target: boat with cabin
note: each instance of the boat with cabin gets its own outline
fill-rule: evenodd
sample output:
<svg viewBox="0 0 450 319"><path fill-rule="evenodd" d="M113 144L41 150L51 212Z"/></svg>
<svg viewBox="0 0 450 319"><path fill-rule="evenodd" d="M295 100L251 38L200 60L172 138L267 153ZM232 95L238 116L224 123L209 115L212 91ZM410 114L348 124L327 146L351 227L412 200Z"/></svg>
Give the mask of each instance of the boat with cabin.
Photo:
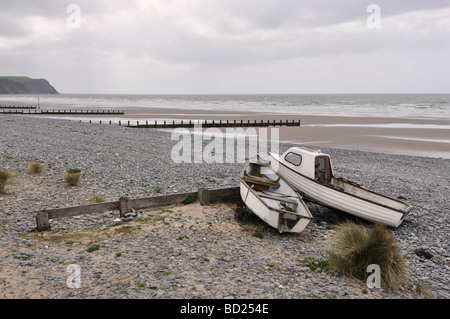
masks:
<svg viewBox="0 0 450 319"><path fill-rule="evenodd" d="M398 200L375 192L364 188L357 183L341 178L334 177L330 156L319 151L313 151L297 147L292 147L282 154L278 154L270 153L271 161L271 167L279 176L285 180L306 199L315 202L324 206L332 208L345 212L374 223L379 223L393 227L398 227L403 221L412 208L412 206Z"/></svg>

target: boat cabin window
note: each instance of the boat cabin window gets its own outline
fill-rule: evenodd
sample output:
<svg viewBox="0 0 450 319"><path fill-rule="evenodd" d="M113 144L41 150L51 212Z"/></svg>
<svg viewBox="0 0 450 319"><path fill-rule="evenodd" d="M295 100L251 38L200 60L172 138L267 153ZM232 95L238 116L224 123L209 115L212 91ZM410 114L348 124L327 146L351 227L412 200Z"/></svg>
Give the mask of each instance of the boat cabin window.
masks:
<svg viewBox="0 0 450 319"><path fill-rule="evenodd" d="M298 154L290 152L285 156L285 160L290 163L296 166L297 166L301 165L302 161L302 156Z"/></svg>

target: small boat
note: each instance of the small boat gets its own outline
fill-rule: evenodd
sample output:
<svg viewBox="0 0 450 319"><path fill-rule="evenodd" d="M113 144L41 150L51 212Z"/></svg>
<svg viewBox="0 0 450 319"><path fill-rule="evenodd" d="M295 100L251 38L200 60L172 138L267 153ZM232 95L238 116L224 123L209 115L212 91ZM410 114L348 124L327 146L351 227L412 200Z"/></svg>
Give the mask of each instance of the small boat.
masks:
<svg viewBox="0 0 450 319"><path fill-rule="evenodd" d="M241 173L240 180L240 194L243 201L250 210L269 225L277 229L281 232L299 232L303 231L313 217L310 212L299 193L295 191L292 187L272 170L269 162L263 161L258 154L256 157L248 161Z"/></svg>
<svg viewBox="0 0 450 319"><path fill-rule="evenodd" d="M382 195L366 189L354 182L341 178L334 177L333 174L330 156L319 151L311 151L297 147L292 147L281 155L270 153L271 159L271 168L289 183L303 196L313 202L351 214L374 223L379 223L393 227L398 227L412 208L412 206L395 199Z"/></svg>

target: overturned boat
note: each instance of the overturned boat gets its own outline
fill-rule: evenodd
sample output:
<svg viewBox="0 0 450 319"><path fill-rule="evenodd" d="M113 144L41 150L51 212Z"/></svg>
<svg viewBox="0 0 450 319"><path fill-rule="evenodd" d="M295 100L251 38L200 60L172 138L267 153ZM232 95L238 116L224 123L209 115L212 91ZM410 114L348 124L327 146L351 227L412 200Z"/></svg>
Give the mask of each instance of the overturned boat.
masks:
<svg viewBox="0 0 450 319"><path fill-rule="evenodd" d="M240 180L240 191L241 197L246 206L256 215L269 225L277 229L281 232L299 232L303 231L313 217L308 208L302 199L301 195L297 192L270 167L270 163L263 161L258 155L253 159L248 161L241 173Z"/></svg>
<svg viewBox="0 0 450 319"><path fill-rule="evenodd" d="M289 183L307 199L322 205L336 209L356 216L374 223L379 223L393 227L398 227L412 208L412 206L395 199L382 195L366 189L355 183L342 178L335 178L333 174L330 156L319 151L311 151L297 147L292 147L281 155L270 153L271 159L271 168Z"/></svg>

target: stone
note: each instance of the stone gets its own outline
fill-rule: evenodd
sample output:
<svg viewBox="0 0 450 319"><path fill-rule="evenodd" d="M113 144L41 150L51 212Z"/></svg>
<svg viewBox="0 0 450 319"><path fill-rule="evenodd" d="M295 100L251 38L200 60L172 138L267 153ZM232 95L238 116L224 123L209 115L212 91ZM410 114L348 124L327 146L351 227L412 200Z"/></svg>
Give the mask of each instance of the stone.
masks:
<svg viewBox="0 0 450 319"><path fill-rule="evenodd" d="M170 284L167 282L163 282L162 286L161 284L161 289L167 290L166 289L170 288Z"/></svg>

